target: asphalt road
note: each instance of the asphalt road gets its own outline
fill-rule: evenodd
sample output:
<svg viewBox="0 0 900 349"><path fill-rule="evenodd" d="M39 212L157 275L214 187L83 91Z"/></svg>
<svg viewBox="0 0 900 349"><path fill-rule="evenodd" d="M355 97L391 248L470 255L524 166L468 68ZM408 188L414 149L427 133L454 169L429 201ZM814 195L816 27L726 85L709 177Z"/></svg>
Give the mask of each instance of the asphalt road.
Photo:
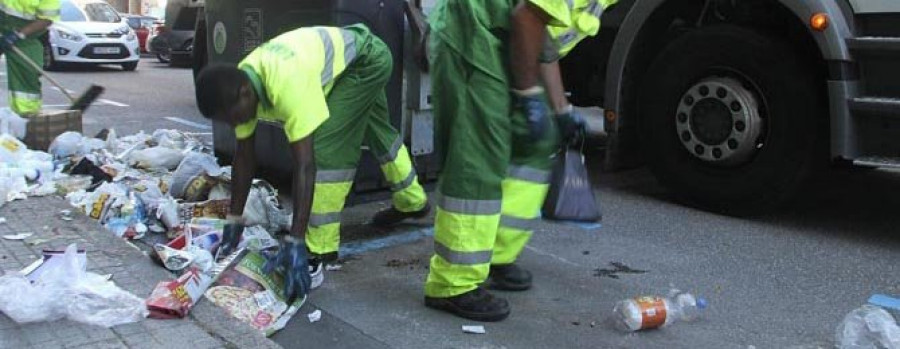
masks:
<svg viewBox="0 0 900 349"><path fill-rule="evenodd" d="M543 222L519 262L535 274L535 288L523 293L503 293L510 299L514 312L505 322L485 324L487 335L462 334L461 325L474 324L422 307L422 286L431 252L429 219L381 232L364 224L372 212L389 204L383 201L350 207L344 215L344 250L356 253L345 260L341 270L326 273L326 281L288 326L273 338L286 347L383 348L545 348L833 348L834 330L846 313L863 304L872 293L899 294L900 239L896 227L900 226L900 173L881 170L833 170L823 174L800 194L799 200L788 208L767 216L745 219L716 215L676 204L644 169L607 174L599 171L600 152L588 153L598 200L604 211L603 227L595 228ZM107 86L106 101L91 108L85 117L86 133L112 126L121 134L159 128L174 128L209 133L208 124L194 108L190 70L169 68L145 58L136 72L121 72L117 67L54 73L72 90L81 91L92 82ZM616 301L637 295L666 293L673 286L708 297L710 306L701 320L634 334L617 333L609 324L609 315ZM310 323L304 315L318 308L324 312L323 321ZM48 104L63 104L61 95L49 90L45 93ZM622 265L644 273L622 272Z"/></svg>

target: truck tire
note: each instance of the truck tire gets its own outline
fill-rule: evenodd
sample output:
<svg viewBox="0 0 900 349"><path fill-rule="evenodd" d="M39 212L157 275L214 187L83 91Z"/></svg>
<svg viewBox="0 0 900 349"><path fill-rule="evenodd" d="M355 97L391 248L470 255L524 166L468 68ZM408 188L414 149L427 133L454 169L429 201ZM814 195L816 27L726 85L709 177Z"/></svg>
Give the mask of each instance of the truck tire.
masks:
<svg viewBox="0 0 900 349"><path fill-rule="evenodd" d="M638 93L639 129L643 153L652 172L680 201L707 210L733 215L754 215L768 212L788 201L816 166L823 160L820 141L824 140L828 117L823 107L825 102L820 89L822 85L805 60L789 45L751 30L729 25L722 25L693 30L673 40L651 64Z"/></svg>
<svg viewBox="0 0 900 349"><path fill-rule="evenodd" d="M207 43L205 23L204 21L199 21L195 30L191 64L194 80L207 62Z"/></svg>

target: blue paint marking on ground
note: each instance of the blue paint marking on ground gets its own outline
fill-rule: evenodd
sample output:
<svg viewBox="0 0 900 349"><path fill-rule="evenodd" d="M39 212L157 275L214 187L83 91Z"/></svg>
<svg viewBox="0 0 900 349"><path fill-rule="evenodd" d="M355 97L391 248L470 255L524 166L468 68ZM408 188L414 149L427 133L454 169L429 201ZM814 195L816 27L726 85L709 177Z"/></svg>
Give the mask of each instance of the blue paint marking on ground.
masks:
<svg viewBox="0 0 900 349"><path fill-rule="evenodd" d="M602 224L600 223L579 222L571 221L560 221L558 222L563 224L577 227L587 231L600 230L598 229L602 228Z"/></svg>
<svg viewBox="0 0 900 349"><path fill-rule="evenodd" d="M434 232L433 227L429 227L411 231L406 233L394 235L376 239L363 241L346 243L341 246L340 251L340 256L352 256L371 251L412 243L427 237L433 236Z"/></svg>
<svg viewBox="0 0 900 349"><path fill-rule="evenodd" d="M882 294L874 294L868 299L868 303L882 307L900 311L900 299L892 297Z"/></svg>

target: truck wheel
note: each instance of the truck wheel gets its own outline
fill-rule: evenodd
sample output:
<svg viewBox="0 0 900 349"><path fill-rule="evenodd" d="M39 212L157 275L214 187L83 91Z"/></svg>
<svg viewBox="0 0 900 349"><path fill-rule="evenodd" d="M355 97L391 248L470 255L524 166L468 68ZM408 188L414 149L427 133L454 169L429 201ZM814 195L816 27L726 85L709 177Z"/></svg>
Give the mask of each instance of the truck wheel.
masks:
<svg viewBox="0 0 900 349"><path fill-rule="evenodd" d="M191 64L194 78L196 78L200 71L207 64L207 45L205 23L206 22L200 21L195 31L193 47L191 58L192 58Z"/></svg>
<svg viewBox="0 0 900 349"><path fill-rule="evenodd" d="M708 210L735 215L752 215L766 212L787 201L820 160L820 144L828 119L818 80L803 59L788 45L748 29L726 25L698 29L682 35L669 44L655 60L648 71L639 92L640 136L647 163L659 181L684 202Z"/></svg>
<svg viewBox="0 0 900 349"><path fill-rule="evenodd" d="M162 63L169 63L170 61L170 53L168 52L164 52L166 53L157 53L156 56L159 62Z"/></svg>

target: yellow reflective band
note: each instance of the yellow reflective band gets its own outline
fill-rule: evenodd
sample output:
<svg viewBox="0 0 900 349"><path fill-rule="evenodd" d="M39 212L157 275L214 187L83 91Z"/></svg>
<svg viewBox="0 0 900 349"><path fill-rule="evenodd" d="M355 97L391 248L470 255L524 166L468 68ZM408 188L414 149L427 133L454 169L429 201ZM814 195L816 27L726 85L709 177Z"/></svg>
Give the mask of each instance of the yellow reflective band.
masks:
<svg viewBox="0 0 900 349"><path fill-rule="evenodd" d="M402 139L398 136L393 142L391 146L386 154L375 154L377 159L380 164L384 164L392 162L396 159L403 145Z"/></svg>
<svg viewBox="0 0 900 349"><path fill-rule="evenodd" d="M11 98L17 99L28 100L40 100L41 98L41 94L39 93L33 93L17 91L10 91Z"/></svg>
<svg viewBox="0 0 900 349"><path fill-rule="evenodd" d="M315 183L327 183L346 182L354 180L356 169L350 170L318 170L316 174Z"/></svg>
<svg viewBox="0 0 900 349"><path fill-rule="evenodd" d="M397 192L405 189L409 187L413 182L416 178L416 173L410 170L409 174L406 179L399 183L392 184L390 190L393 192Z"/></svg>
<svg viewBox="0 0 900 349"><path fill-rule="evenodd" d="M550 171L538 169L532 167L517 165L509 165L508 172L508 177L511 178L537 183L548 183L551 174Z"/></svg>
<svg viewBox="0 0 900 349"><path fill-rule="evenodd" d="M35 15L31 14L27 14L19 10L13 8L9 6L4 2L0 2L0 11L1 11L9 15L17 17L28 20L31 20L35 19Z"/></svg>
<svg viewBox="0 0 900 349"><path fill-rule="evenodd" d="M333 183L315 183L314 192L313 204L311 209L313 214L325 214L335 212L340 212L343 208L345 199L349 192L352 186L352 182L337 182Z"/></svg>

